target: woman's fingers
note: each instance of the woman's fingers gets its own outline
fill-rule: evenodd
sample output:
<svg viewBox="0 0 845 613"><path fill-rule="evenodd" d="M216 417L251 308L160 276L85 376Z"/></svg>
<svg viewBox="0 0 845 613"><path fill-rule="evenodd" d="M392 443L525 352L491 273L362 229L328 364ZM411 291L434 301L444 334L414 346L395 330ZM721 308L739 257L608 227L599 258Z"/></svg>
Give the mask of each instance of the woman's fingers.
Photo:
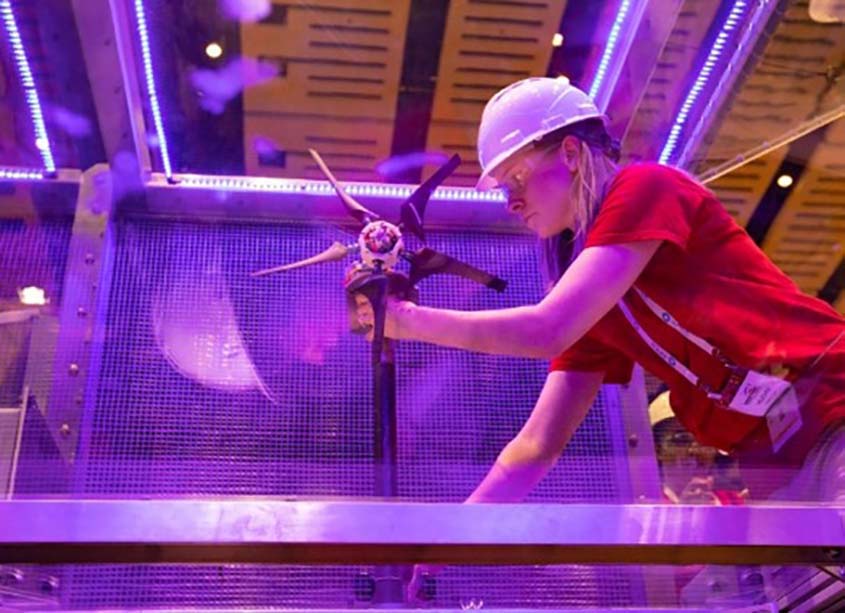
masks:
<svg viewBox="0 0 845 613"><path fill-rule="evenodd" d="M359 324L373 326L374 317L372 307L368 299L363 294L355 294L356 313Z"/></svg>

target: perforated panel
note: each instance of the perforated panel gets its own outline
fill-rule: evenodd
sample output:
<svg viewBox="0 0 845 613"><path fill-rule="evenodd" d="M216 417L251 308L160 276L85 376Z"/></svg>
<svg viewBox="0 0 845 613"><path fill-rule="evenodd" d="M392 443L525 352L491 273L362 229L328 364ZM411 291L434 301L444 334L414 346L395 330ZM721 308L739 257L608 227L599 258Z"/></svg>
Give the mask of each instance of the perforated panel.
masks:
<svg viewBox="0 0 845 613"><path fill-rule="evenodd" d="M451 184L473 185L480 173L475 148L478 123L485 103L496 91L521 78L545 75L552 50L551 42L566 5L566 1L526 2L495 0L452 0L450 3L427 142L429 149L461 153L465 163L450 179Z"/></svg>
<svg viewBox="0 0 845 613"><path fill-rule="evenodd" d="M280 276L252 280L247 272L307 256L339 237L332 232L308 226L224 226L142 220L121 222L97 402L87 421L80 494L133 496L232 495L368 496L372 494L372 423L368 345L347 333L340 263ZM544 376L544 363L472 354L407 343L398 348L398 404L400 496L413 499L460 500L469 493L529 413ZM313 569L217 566L196 568L112 566L76 569L70 597L74 606L202 605L229 606L347 606L356 568ZM224 291L211 298L204 288L223 280L250 359L275 403L257 389L229 392L206 387L178 372L163 355L151 322L159 296L195 296L180 306L193 313L198 326L209 311L220 313ZM443 574L438 602L452 606L467 596L501 606L583 603L628 604L632 596L632 580L626 569L605 569L577 568L488 569L454 568ZM508 279L510 288L503 296L456 278L429 279L421 285L424 303L459 308L489 308L522 304L539 298L539 281L533 274L534 245L527 237L450 234L430 237L430 244ZM537 500L617 502L626 496L624 455L613 409L599 402L573 441L563 461L533 497ZM176 284L196 291L168 292ZM209 351L219 345L205 337Z"/></svg>
<svg viewBox="0 0 845 613"><path fill-rule="evenodd" d="M244 123L246 167L249 174L310 178L316 177L318 172L307 153L308 146L319 149L339 178L349 180L374 180L379 178L371 171L376 161L389 156L410 4L410 0L376 1L317 0L306 3L274 3L270 16L261 23L243 25L241 29L243 55L274 63L279 69L279 75L266 83L247 90L244 97ZM261 163L258 150L274 146L284 154L273 163ZM256 138L266 143L257 146Z"/></svg>
<svg viewBox="0 0 845 613"><path fill-rule="evenodd" d="M803 174L787 200L779 216L767 237L764 247L775 263L780 267L806 292L815 293L825 284L842 259L845 245L845 165L842 161L845 157L845 120L840 120L828 128L823 141L816 148L808 164L808 170Z"/></svg>
<svg viewBox="0 0 845 613"><path fill-rule="evenodd" d="M792 1L769 38L757 42L762 48L761 56L754 58L755 68L738 86L724 113L724 118L714 128L696 157L702 160L698 168L712 165L733 157L771 140L817 115L845 102L841 90L825 74L825 70L835 70L845 51L845 27L841 24L825 24L810 20L807 1Z"/></svg>
<svg viewBox="0 0 845 613"><path fill-rule="evenodd" d="M782 147L758 159L751 161L738 169L713 181L707 186L714 191L729 213L740 225L745 226L770 184L775 173L786 155L787 149Z"/></svg>

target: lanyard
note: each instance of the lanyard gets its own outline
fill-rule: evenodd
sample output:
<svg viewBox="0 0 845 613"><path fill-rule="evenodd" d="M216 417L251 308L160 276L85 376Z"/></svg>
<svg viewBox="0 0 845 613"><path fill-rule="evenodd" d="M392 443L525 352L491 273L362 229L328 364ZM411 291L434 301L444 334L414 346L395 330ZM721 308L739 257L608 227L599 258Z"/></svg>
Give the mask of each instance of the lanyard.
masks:
<svg viewBox="0 0 845 613"><path fill-rule="evenodd" d="M643 329L630 310L623 298L618 305L623 314L641 338L660 358L694 386L703 390L712 398L721 398L721 394L715 392L688 368L658 343ZM710 355L714 356L727 366L733 366L730 362L724 358L720 351L705 340L689 331L679 324L672 315L634 286L635 291L654 314L662 321L674 329L685 338Z"/></svg>

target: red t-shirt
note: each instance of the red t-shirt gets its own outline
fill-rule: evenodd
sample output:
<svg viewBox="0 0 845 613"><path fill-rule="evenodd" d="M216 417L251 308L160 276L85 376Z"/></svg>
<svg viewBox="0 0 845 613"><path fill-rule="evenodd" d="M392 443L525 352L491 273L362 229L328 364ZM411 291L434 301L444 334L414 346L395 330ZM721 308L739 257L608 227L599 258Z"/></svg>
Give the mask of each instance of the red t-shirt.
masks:
<svg viewBox="0 0 845 613"><path fill-rule="evenodd" d="M672 314L683 327L710 342L739 366L761 370L787 368L791 379L806 371L817 357L827 352L812 368L812 376L803 376L804 402L802 430L784 445L780 460L799 464L826 425L845 416L845 338L830 346L845 330L845 320L826 303L801 292L794 283L767 258L741 227L737 225L710 191L677 169L644 162L622 169L612 182L586 239L586 247L660 239L662 243L635 284L640 290ZM605 371L605 383L623 383L629 380L634 361L662 380L670 387L670 402L679 420L703 444L755 455L768 455L770 446L765 420L721 409L655 354L632 327L616 306L579 341L551 363L551 370ZM728 372L723 365L662 322L632 290L625 299L638 321L651 337L715 389L720 389Z"/></svg>

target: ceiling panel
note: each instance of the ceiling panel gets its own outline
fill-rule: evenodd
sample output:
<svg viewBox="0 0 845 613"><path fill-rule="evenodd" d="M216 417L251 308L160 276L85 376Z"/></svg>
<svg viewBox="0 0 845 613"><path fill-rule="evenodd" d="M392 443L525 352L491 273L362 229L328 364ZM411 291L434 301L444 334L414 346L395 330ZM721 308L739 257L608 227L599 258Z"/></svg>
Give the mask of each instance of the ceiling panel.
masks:
<svg viewBox="0 0 845 613"><path fill-rule="evenodd" d="M352 180L377 179L373 169L377 160L389 157L411 0L310 0L307 4L277 2L269 19L262 22L241 25L243 56L274 65L280 71L276 78L246 90L244 97L244 144L247 174L314 178L316 169L307 156L306 147L316 147L330 163L339 178ZM271 162L260 163L259 152L275 147L281 152L278 156L265 155Z"/></svg>
<svg viewBox="0 0 845 613"><path fill-rule="evenodd" d="M725 206L727 210L737 222L744 227L748 222L769 186L774 175L786 156L787 147L781 147L766 155L754 160L727 174L722 176L708 184L709 188L713 190Z"/></svg>
<svg viewBox="0 0 845 613"><path fill-rule="evenodd" d="M707 144L697 153L698 162L692 166L698 172L736 157L791 130L827 110L837 103L845 103L845 84L831 81L828 69L841 65L845 56L845 29L842 24L823 24L812 21L808 16L806 2L793 2L772 30L769 38L758 43L761 48L759 58L737 89L706 140Z"/></svg>
<svg viewBox="0 0 845 613"><path fill-rule="evenodd" d="M465 162L450 180L452 184L474 185L480 172L475 145L478 124L485 103L496 91L521 78L546 75L553 48L552 39L558 28L567 3L561 0L520 2L497 0L451 0L440 60L427 143L427 150L458 152Z"/></svg>
<svg viewBox="0 0 845 613"><path fill-rule="evenodd" d="M814 294L825 285L842 258L845 245L845 141L845 120L840 120L831 126L809 160L808 167L793 190L767 236L764 245L766 251L777 265L795 280L802 289Z"/></svg>

